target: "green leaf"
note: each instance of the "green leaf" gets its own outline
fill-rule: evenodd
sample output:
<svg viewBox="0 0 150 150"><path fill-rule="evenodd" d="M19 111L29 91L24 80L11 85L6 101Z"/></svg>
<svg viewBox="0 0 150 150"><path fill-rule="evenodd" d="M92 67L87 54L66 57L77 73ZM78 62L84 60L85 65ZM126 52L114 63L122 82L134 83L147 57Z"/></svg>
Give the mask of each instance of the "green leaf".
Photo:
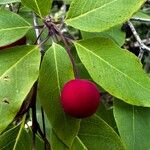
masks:
<svg viewBox="0 0 150 150"><path fill-rule="evenodd" d="M81 32L83 39L87 39L97 37L105 37L113 39L119 46L122 46L125 42L125 32L121 31L121 27L120 25L115 27L109 29L109 30L102 32L94 32L96 33L85 32L83 31Z"/></svg>
<svg viewBox="0 0 150 150"><path fill-rule="evenodd" d="M114 103L114 114L118 129L121 137L125 144L127 148L127 150L148 150L150 147L150 140L149 142L150 134L150 115L149 117L150 112L150 108L146 108L135 106L130 105L125 103L118 100L115 100Z"/></svg>
<svg viewBox="0 0 150 150"><path fill-rule="evenodd" d="M73 0L70 7L68 14L67 13L66 23L71 26L78 29L89 32L100 32L108 29L112 27L123 23L129 19L142 5L146 0L125 0L127 1L121 0L97 0L93 1L89 0L81 0L83 1L77 0Z"/></svg>
<svg viewBox="0 0 150 150"><path fill-rule="evenodd" d="M82 141L79 139L80 138L76 136L71 147L72 148L69 148L62 143L61 141L56 135L54 131L52 131L51 134L51 142L50 140L51 145L51 149L54 150L86 150L88 149L84 146L86 145L83 145Z"/></svg>
<svg viewBox="0 0 150 150"><path fill-rule="evenodd" d="M50 138L51 148L53 150L69 150L67 146L59 139L53 130L51 132L51 140Z"/></svg>
<svg viewBox="0 0 150 150"><path fill-rule="evenodd" d="M42 18L43 18L48 15L49 15L51 6L52 4L52 0L21 0L22 4L31 9L35 12L38 14L36 15L38 15Z"/></svg>
<svg viewBox="0 0 150 150"><path fill-rule="evenodd" d="M111 108L107 109L109 108L105 108L107 107L101 102L101 103L96 113L96 114L100 117L110 126L115 130L116 130L116 125L115 120L113 114L113 109Z"/></svg>
<svg viewBox="0 0 150 150"><path fill-rule="evenodd" d="M29 92L34 83L37 79L38 75L40 60L40 54L37 46L19 46L17 47L11 48L1 52L0 53L0 92L0 133L12 122L15 116L19 110L22 104Z"/></svg>
<svg viewBox="0 0 150 150"><path fill-rule="evenodd" d="M85 66L93 80L112 95L126 102L134 105L150 107L150 79L146 74L142 68L142 65L136 56L130 52L126 50L119 48L112 40L105 38L95 38L93 39L83 40L75 43L76 48L79 56L82 62Z"/></svg>
<svg viewBox="0 0 150 150"><path fill-rule="evenodd" d="M18 125L20 126L15 126L15 127L7 131L1 135L0 136L0 149L3 150L28 150L26 149L31 150L32 148L32 136L31 132L24 129L23 126ZM44 149L44 144L37 136L36 139L36 148L37 150L41 150Z"/></svg>
<svg viewBox="0 0 150 150"><path fill-rule="evenodd" d="M46 113L54 131L57 136L69 147L70 147L73 141L73 140L77 134L79 129L80 121L79 119L75 119L65 114L62 108L60 101L60 94L62 86L68 81L74 78L74 76L72 66L69 58L67 53L64 48L57 44L53 43L51 48L47 51L44 57L41 67L39 79L38 95L42 105Z"/></svg>
<svg viewBox="0 0 150 150"><path fill-rule="evenodd" d="M82 142L78 136L74 139L74 141L72 145L71 150L89 150L87 148Z"/></svg>
<svg viewBox="0 0 150 150"><path fill-rule="evenodd" d="M24 36L31 27L32 29L32 26L26 21L21 17L18 15L9 11L4 10L0 10L0 46L4 46L12 43L18 40Z"/></svg>
<svg viewBox="0 0 150 150"><path fill-rule="evenodd" d="M91 78L87 71L82 63L77 63L76 66L81 80L82 79L86 79L91 80Z"/></svg>
<svg viewBox="0 0 150 150"><path fill-rule="evenodd" d="M118 135L114 132L112 128L107 125L101 118L96 115L93 116L93 117L85 119L81 121L81 125L80 130L78 135L80 139L87 149L91 150L95 150L99 149L104 150L104 149L109 150L123 150L125 149L123 144L121 140Z"/></svg>
<svg viewBox="0 0 150 150"><path fill-rule="evenodd" d="M69 4L73 1L71 0L65 0L63 1L67 4Z"/></svg>
<svg viewBox="0 0 150 150"><path fill-rule="evenodd" d="M150 19L150 16L146 14L141 11L137 12L137 13L133 15L133 19L134 17L143 18Z"/></svg>
<svg viewBox="0 0 150 150"><path fill-rule="evenodd" d="M20 2L20 0L0 0L0 4L8 4L9 3Z"/></svg>

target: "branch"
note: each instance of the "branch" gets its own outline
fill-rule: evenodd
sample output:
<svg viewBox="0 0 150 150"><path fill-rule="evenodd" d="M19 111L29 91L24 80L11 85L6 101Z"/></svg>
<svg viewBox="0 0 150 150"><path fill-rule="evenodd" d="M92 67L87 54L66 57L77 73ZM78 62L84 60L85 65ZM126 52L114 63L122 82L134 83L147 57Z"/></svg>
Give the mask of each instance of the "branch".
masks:
<svg viewBox="0 0 150 150"><path fill-rule="evenodd" d="M35 28L35 31L37 39L37 44L39 45L41 54L43 55L44 51L44 48L42 44L41 45L41 41L40 34L41 34L39 29L38 28ZM35 13L33 13L33 18L34 26L38 27L36 26L38 26L38 20Z"/></svg>
<svg viewBox="0 0 150 150"><path fill-rule="evenodd" d="M137 21L142 22L150 23L150 19L146 18L134 17L129 20L133 21Z"/></svg>
<svg viewBox="0 0 150 150"><path fill-rule="evenodd" d="M143 43L146 45L149 45L150 43L150 38L146 38L148 39L143 39L142 42ZM140 46L138 42L136 41L137 42L133 43L134 48L135 47L139 47Z"/></svg>
<svg viewBox="0 0 150 150"><path fill-rule="evenodd" d="M34 103L35 106L32 107L35 109L34 111L34 115L33 118L35 119L33 123L36 127L35 127L36 129L36 133L38 130L38 132L44 141L45 145L45 150L49 150L51 149L50 144L46 137L45 126L45 119L43 110L41 107L42 113L43 129L43 133L42 131L36 117L36 107L36 103ZM44 26L41 32L40 32L39 28L35 28L36 38L37 38L36 41L40 48L41 56L41 62L44 55L44 48L42 44L50 37L48 36L43 42L41 39L41 37L40 37L46 27ZM38 20L34 12L33 14L33 18L34 26L39 26L38 24ZM33 144L36 144L34 143L35 141L35 134L33 134ZM37 89L36 90L37 92Z"/></svg>
<svg viewBox="0 0 150 150"><path fill-rule="evenodd" d="M53 23L54 27L54 28L60 37L62 41L64 44L64 46L68 54L72 64L74 72L75 78L78 79L79 77L79 73L77 68L73 57L71 53L71 49L69 45L68 46L68 42L64 36L63 33L61 33L60 29L54 24Z"/></svg>
<svg viewBox="0 0 150 150"><path fill-rule="evenodd" d="M135 28L131 22L129 21L128 20L128 24L135 38L139 44L140 49L139 58L141 59L142 58L144 53L143 50L146 50L150 52L150 48L144 44L137 32Z"/></svg>

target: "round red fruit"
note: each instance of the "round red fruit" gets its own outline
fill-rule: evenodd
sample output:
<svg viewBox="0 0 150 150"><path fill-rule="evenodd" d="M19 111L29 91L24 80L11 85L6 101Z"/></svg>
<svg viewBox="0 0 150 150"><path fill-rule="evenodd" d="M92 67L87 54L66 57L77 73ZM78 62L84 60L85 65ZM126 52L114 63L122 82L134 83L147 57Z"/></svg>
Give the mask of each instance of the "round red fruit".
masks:
<svg viewBox="0 0 150 150"><path fill-rule="evenodd" d="M75 80L71 80L65 84L61 92L61 103L63 108L66 113L74 117L79 118L83 118L88 117L95 113L98 107L100 100L100 93L98 89L95 84L87 80L77 79L73 79Z"/></svg>

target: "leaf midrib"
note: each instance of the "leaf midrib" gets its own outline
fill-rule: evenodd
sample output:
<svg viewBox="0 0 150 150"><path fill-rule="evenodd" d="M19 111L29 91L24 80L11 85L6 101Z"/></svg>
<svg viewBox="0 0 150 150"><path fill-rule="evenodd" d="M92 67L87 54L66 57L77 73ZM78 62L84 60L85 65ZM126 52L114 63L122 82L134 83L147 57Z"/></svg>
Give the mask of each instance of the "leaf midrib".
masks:
<svg viewBox="0 0 150 150"><path fill-rule="evenodd" d="M14 147L13 145L13 150L16 150L16 147L18 143L20 137L24 126L25 119L26 117L24 115L23 122L21 124L18 134L15 140Z"/></svg>
<svg viewBox="0 0 150 150"><path fill-rule="evenodd" d="M36 6L38 10L40 17L42 17L41 11L36 0L34 0Z"/></svg>
<svg viewBox="0 0 150 150"><path fill-rule="evenodd" d="M60 93L60 88L61 90L60 85L59 74L57 60L56 55L56 51L55 53L56 49L54 44L52 45L53 47L54 59L56 71L57 85L57 86L59 90L59 95Z"/></svg>
<svg viewBox="0 0 150 150"><path fill-rule="evenodd" d="M72 20L70 21L75 20L81 18L84 16L85 16L100 9L104 8L104 7L109 5L117 1L118 0L114 0L112 1L107 3L97 8L95 8L82 14L72 18L66 20L67 23L69 21Z"/></svg>
<svg viewBox="0 0 150 150"><path fill-rule="evenodd" d="M76 137L85 150L89 150L88 149L83 142L84 141L80 141L82 140L77 136Z"/></svg>
<svg viewBox="0 0 150 150"><path fill-rule="evenodd" d="M58 65L56 56L56 52L55 43L53 43L52 46L53 47L54 59L56 71L56 76L57 80L56 78L57 82L57 86L59 91L59 95L61 95L60 91L61 91L60 83L59 76ZM65 115L63 111L62 113L64 118L65 127L66 125L66 120L67 120ZM66 145L68 146L62 139L58 136L61 141ZM57 131L55 132L56 134L57 136ZM52 129L55 130L55 128Z"/></svg>
<svg viewBox="0 0 150 150"><path fill-rule="evenodd" d="M75 43L84 49L88 52L92 54L93 55L98 58L106 64L115 70L119 72L124 76L128 78L128 79L132 81L141 87L149 92L150 90L150 89L149 89L145 87L135 80L133 79L129 76L115 67L105 60L99 56L97 55L93 52L89 50L85 47L79 44L79 43Z"/></svg>
<svg viewBox="0 0 150 150"><path fill-rule="evenodd" d="M18 63L19 63L27 56L31 53L36 49L37 49L37 46L34 48L23 56L24 57L20 57L22 58L17 61L16 60L16 64L15 62L11 67L10 65L10 68L3 73L0 77L0 80L9 72L15 67L16 67Z"/></svg>
<svg viewBox="0 0 150 150"><path fill-rule="evenodd" d="M54 57L55 66L56 72L56 76L57 80L56 78L57 82L57 87L59 91L59 95L61 95L61 88L60 83L59 72L57 60L56 49L56 45L58 44L53 43L52 46ZM64 142L65 141L61 139L57 133L57 130L56 132L54 127L52 127L55 132L55 133L62 142L63 143L68 147L69 147L68 143ZM67 123L66 119L67 120L66 116L64 112L62 112L64 120L65 127L66 125L67 127L66 121Z"/></svg>

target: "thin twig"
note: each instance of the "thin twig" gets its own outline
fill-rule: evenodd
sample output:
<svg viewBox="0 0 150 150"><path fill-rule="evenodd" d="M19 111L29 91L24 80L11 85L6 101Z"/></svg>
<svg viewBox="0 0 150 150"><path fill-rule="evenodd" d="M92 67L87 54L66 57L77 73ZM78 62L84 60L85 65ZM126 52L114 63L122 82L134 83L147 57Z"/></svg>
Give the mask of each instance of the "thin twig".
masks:
<svg viewBox="0 0 150 150"><path fill-rule="evenodd" d="M131 22L129 21L128 20L128 24L135 38L139 44L139 45L142 50L146 50L150 52L150 48L143 43L135 28Z"/></svg>
<svg viewBox="0 0 150 150"><path fill-rule="evenodd" d="M75 78L79 78L79 74L74 60L73 55L72 57L70 46L69 46L67 41L64 36L63 33L62 34L58 27L54 24L53 25L56 31L60 37L63 43L64 43L65 49L66 49L71 61L73 68L75 76Z"/></svg>
<svg viewBox="0 0 150 150"><path fill-rule="evenodd" d="M35 40L34 44L38 43L38 41L44 31L46 27L47 26L44 26L36 39L36 42ZM38 29L37 27L36 29ZM41 43L40 42L40 44L41 44Z"/></svg>
<svg viewBox="0 0 150 150"><path fill-rule="evenodd" d="M150 38L146 38L148 39L143 39L142 42L143 43L146 45L149 45L150 43ZM137 41L132 44L134 47L139 47L139 43Z"/></svg>
<svg viewBox="0 0 150 150"><path fill-rule="evenodd" d="M46 138L46 134L45 123L45 117L43 108L41 107L42 118L44 118L42 124L43 122L43 133Z"/></svg>
<svg viewBox="0 0 150 150"><path fill-rule="evenodd" d="M47 20L46 19L44 23L49 30L49 33L51 36L55 36L56 33L59 37L60 35L61 40L64 44L64 46L68 54L72 64L74 73L76 79L80 77L79 76L78 70L75 63L73 56L72 56L70 47L68 43L68 42L63 34L57 26L57 25L52 22L51 19L52 18L46 18Z"/></svg>
<svg viewBox="0 0 150 150"><path fill-rule="evenodd" d="M40 136L41 136L45 143L45 146L46 150L51 150L50 144L48 140L43 133L38 122L36 122L36 124L37 130Z"/></svg>
<svg viewBox="0 0 150 150"><path fill-rule="evenodd" d="M50 148L51 150L50 145L46 137L46 133L44 130L45 133L43 133L37 120L36 111L36 102L37 88L37 83L36 81L33 87L34 89L33 93L31 106L32 110L32 129L33 133L32 140L32 150L35 150L36 146L35 148L36 135L37 131L42 138L45 143L45 150L50 150ZM43 119L43 115L42 113L42 117ZM45 124L44 125L45 127Z"/></svg>
<svg viewBox="0 0 150 150"><path fill-rule="evenodd" d="M35 29L40 29L44 27L44 25L37 25L39 26L34 26Z"/></svg>
<svg viewBox="0 0 150 150"><path fill-rule="evenodd" d="M18 4L17 12L16 13L18 14L20 10L21 6L21 3Z"/></svg>
<svg viewBox="0 0 150 150"><path fill-rule="evenodd" d="M66 4L63 2L64 3L61 8L62 13L61 20L60 29L62 29L64 25L64 22L66 13L67 9L66 11L67 7L66 9Z"/></svg>
<svg viewBox="0 0 150 150"><path fill-rule="evenodd" d="M144 52L142 48L140 46L140 51L138 57L141 61L144 55Z"/></svg>
<svg viewBox="0 0 150 150"><path fill-rule="evenodd" d="M36 123L37 122L36 115L36 101L37 87L37 83L36 81L33 87L33 94L31 103L32 113L32 150L36 150L36 145L35 147L36 139L37 128Z"/></svg>
<svg viewBox="0 0 150 150"><path fill-rule="evenodd" d="M40 36L40 30L39 29L35 29L36 36L39 39L37 40L37 44L39 44L40 47L40 51L42 55L44 54L44 48L43 45L39 43L41 43L41 38L39 36ZM33 13L33 22L34 22L34 26L38 26L38 20L35 13ZM39 37L39 38L38 37Z"/></svg>
<svg viewBox="0 0 150 150"><path fill-rule="evenodd" d="M136 21L141 22L150 23L150 19L146 18L134 17L129 20L134 21Z"/></svg>
<svg viewBox="0 0 150 150"><path fill-rule="evenodd" d="M47 42L50 37L49 33L46 37L39 45L43 45L46 41ZM42 53L42 58L43 56L43 55L45 51L43 52Z"/></svg>
<svg viewBox="0 0 150 150"><path fill-rule="evenodd" d="M45 124L45 117L43 108L41 106L41 112L42 116L43 120L42 118L43 130L43 136L46 137L46 133ZM46 141L44 141L45 143L45 150L47 149L46 146L47 145Z"/></svg>
<svg viewBox="0 0 150 150"><path fill-rule="evenodd" d="M45 126L45 119L43 114L45 113L43 112L42 111L42 116L43 126L44 134L42 131L38 122L37 121L37 117L36 120L36 128L38 132L44 141L45 143L45 150L50 150L51 148L50 144L46 137ZM41 55L41 62L44 55L45 50L44 52L43 42L44 44L49 38L49 34L44 41L43 40L42 42L40 37L42 33L41 34L39 28L35 28L36 35L37 39L37 43L39 44ZM34 26L38 26L38 20L35 14L33 12L33 16Z"/></svg>
<svg viewBox="0 0 150 150"><path fill-rule="evenodd" d="M10 12L11 11L13 11L13 5L12 4L8 4Z"/></svg>

